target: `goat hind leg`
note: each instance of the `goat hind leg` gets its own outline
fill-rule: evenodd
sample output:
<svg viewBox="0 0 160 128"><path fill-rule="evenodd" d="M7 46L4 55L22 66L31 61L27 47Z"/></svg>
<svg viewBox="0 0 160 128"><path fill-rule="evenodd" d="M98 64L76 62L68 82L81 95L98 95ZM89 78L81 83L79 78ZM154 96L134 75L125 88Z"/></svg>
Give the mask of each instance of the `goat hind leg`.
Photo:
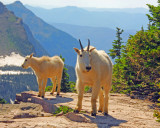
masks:
<svg viewBox="0 0 160 128"><path fill-rule="evenodd" d="M104 91L105 95L104 102L104 115L108 115L108 107L109 95L110 89L111 88L107 87L103 89L106 89Z"/></svg>
<svg viewBox="0 0 160 128"><path fill-rule="evenodd" d="M57 76L57 81L58 85L57 90L57 95L61 94L60 93L61 84L62 74L61 74Z"/></svg>
<svg viewBox="0 0 160 128"><path fill-rule="evenodd" d="M53 84L52 90L50 94L52 94L53 95L56 89L56 85L57 81L55 77L51 79Z"/></svg>

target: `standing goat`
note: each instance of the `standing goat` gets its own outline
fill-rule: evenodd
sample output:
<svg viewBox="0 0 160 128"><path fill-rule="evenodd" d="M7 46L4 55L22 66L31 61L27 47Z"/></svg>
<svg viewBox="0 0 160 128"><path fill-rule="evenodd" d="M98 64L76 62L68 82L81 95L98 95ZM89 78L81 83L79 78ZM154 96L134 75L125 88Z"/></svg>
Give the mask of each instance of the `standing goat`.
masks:
<svg viewBox="0 0 160 128"><path fill-rule="evenodd" d="M62 75L64 64L62 60L59 56L50 57L44 56L39 58L35 57L34 58L32 53L30 56L27 56L23 64L22 63L22 67L26 69L30 67L32 68L37 78L37 80L39 88L39 92L38 96L44 98L45 94L45 88L47 83L47 79L50 78L51 78L52 82L53 82L53 86L51 94L53 94L56 88L56 84L58 84L57 95L61 94L60 93L61 81Z"/></svg>
<svg viewBox="0 0 160 128"><path fill-rule="evenodd" d="M109 93L111 89L112 77L112 64L111 60L107 54L102 50L96 50L96 48L92 46L90 46L90 42L88 39L88 45L87 47L83 49L83 47L80 40L79 40L81 48L81 50L74 48L78 55L77 56L77 60L76 67L75 67L77 79L76 84L78 92L78 99L77 106L75 110L75 112L77 112L81 111L82 106L82 102L84 90L84 88L87 84L88 85L92 87L92 92L91 103L92 109L91 114L92 116L96 116L97 111L96 102L98 95L99 97L99 112L104 112L104 116L108 114L108 105ZM104 92L104 97L103 94L103 90Z"/></svg>

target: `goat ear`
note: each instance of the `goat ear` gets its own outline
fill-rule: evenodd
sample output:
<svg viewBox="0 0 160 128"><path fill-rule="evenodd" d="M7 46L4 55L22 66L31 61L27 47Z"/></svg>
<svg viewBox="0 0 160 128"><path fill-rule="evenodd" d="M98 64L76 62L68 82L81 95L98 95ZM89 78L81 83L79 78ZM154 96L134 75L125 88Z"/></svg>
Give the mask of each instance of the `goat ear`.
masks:
<svg viewBox="0 0 160 128"><path fill-rule="evenodd" d="M30 59L33 55L33 52L30 56Z"/></svg>
<svg viewBox="0 0 160 128"><path fill-rule="evenodd" d="M80 54L80 52L78 48L74 48L75 52L78 52L76 53Z"/></svg>
<svg viewBox="0 0 160 128"><path fill-rule="evenodd" d="M95 49L97 48L94 48L96 47L92 48L88 51L91 52Z"/></svg>

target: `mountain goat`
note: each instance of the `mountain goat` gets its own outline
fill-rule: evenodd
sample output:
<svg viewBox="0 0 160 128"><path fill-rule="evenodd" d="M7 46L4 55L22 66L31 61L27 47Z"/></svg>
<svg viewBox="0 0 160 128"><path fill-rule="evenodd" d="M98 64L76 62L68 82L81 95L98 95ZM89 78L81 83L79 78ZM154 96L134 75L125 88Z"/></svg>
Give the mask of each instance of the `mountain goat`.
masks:
<svg viewBox="0 0 160 128"><path fill-rule="evenodd" d="M92 46L90 46L90 42L88 39L88 45L87 47L83 49L83 47L80 40L79 40L81 48L81 50L74 48L77 54L77 60L76 67L75 67L77 79L76 83L78 94L78 99L77 106L74 111L78 113L81 110L82 106L82 102L84 90L85 85L88 85L92 87L92 91L91 104L92 108L91 115L95 117L97 112L96 101L99 94L99 112L104 112L104 116L108 114L108 105L109 93L111 89L112 77L112 64L111 60L107 54L106 55L105 51L100 50L96 50L96 48ZM103 94L104 91L104 96Z"/></svg>
<svg viewBox="0 0 160 128"><path fill-rule="evenodd" d="M33 54L29 55L31 56L27 56L23 64L22 65L23 68L26 69L30 67L31 67L35 74L36 75L39 88L39 92L38 96L44 98L45 94L45 88L47 83L47 79L50 77L53 83L53 87L51 93L52 94L53 94L56 88L56 84L58 84L57 93L58 96L60 94L60 90L62 74L63 70L64 64L62 60L59 56L50 57L44 56L39 58L37 57L33 57Z"/></svg>

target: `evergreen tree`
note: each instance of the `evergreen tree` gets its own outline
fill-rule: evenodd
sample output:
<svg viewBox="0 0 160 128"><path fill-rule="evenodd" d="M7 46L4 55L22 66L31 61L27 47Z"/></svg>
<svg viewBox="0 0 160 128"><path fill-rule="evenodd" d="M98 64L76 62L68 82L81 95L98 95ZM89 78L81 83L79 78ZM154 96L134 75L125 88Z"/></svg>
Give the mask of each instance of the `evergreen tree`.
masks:
<svg viewBox="0 0 160 128"><path fill-rule="evenodd" d="M67 70L68 70L65 66L64 64L63 75L62 73L61 87L61 91L64 92L70 92L71 90L69 82L69 73L68 75ZM60 58L64 61L62 62L65 62L65 58L63 58L60 54Z"/></svg>
<svg viewBox="0 0 160 128"><path fill-rule="evenodd" d="M141 31L137 32L137 34L133 36L129 39L126 47L127 55L126 59L130 62L127 67L130 67L129 70L130 73L128 78L126 79L130 78L130 83L132 90L135 90L140 91L139 89L147 88L148 89L154 91L154 88L156 88L155 83L160 77L159 73L160 71L160 48L160 31L158 30L150 30L145 32Z"/></svg>
<svg viewBox="0 0 160 128"><path fill-rule="evenodd" d="M150 15L148 14L147 14L150 24L151 22L152 30L154 28L155 29L159 29L160 31L160 0L158 0L158 6L156 6L148 4L147 5L149 8Z"/></svg>
<svg viewBox="0 0 160 128"><path fill-rule="evenodd" d="M115 64L113 70L113 91L117 92L128 93L132 94L148 96L148 95L152 96L152 100L158 102L158 98L160 97L160 49L160 29L159 31L160 25L160 17L157 16L160 14L160 5L157 7L150 5L149 4L151 15L151 17L149 14L150 25L148 30L144 31L144 29L143 28L134 35L129 38L124 49L123 48L122 53L118 63Z"/></svg>
<svg viewBox="0 0 160 128"><path fill-rule="evenodd" d="M149 20L148 29L149 31L151 28L151 24Z"/></svg>
<svg viewBox="0 0 160 128"><path fill-rule="evenodd" d="M109 55L113 58L112 59L118 58L115 60L116 64L114 64L113 69L113 84L112 88L114 92L117 92L119 90L120 92L121 84L119 83L122 83L118 80L120 80L120 77L122 73L120 72L123 70L120 70L121 60L120 62L122 49L124 50L126 48L121 44L124 43L120 40L122 40L121 35L123 33L123 29L122 31L121 29L117 27L116 29L117 29L116 35L117 39L118 40L114 40L114 42L112 42L113 49L108 50L110 51Z"/></svg>
<svg viewBox="0 0 160 128"><path fill-rule="evenodd" d="M117 39L118 40L114 40L113 45L112 43L113 49L108 50L111 52L109 54L112 58L113 59L117 57L119 60L121 56L121 52L122 44L124 42L120 41L123 39L119 36L123 33L123 28L121 31L121 29L117 27L116 29L117 29L116 35Z"/></svg>
<svg viewBox="0 0 160 128"><path fill-rule="evenodd" d="M136 94L147 95L152 93L154 94L158 93L159 90L160 92L160 88L156 85L160 85L160 34L160 30L154 30L156 29L152 30L144 31L142 30L138 32L133 36L130 36L126 45L125 49L122 54L121 58L119 59L118 63L115 64L113 70L113 90L116 92L130 93L134 92ZM156 100L159 96L156 95Z"/></svg>
<svg viewBox="0 0 160 128"><path fill-rule="evenodd" d="M144 29L142 25L141 30L142 31L144 32Z"/></svg>

